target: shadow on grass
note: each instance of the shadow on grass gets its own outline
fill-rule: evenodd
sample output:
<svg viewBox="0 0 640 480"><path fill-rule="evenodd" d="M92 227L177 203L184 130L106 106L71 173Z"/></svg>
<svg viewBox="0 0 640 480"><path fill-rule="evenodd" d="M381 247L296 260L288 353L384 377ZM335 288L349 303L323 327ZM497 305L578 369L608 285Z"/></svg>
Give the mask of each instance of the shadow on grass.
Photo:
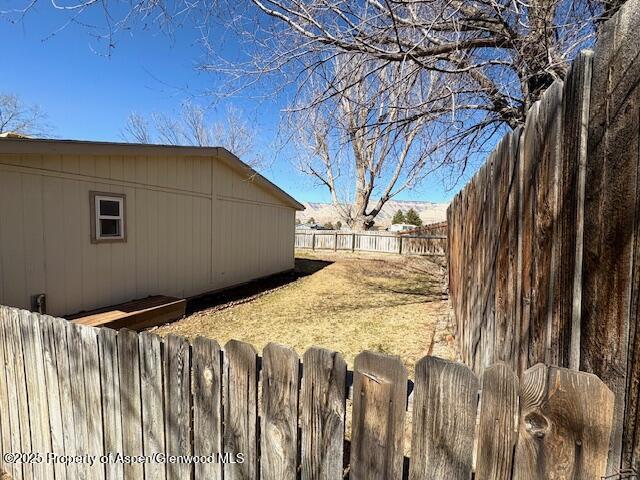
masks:
<svg viewBox="0 0 640 480"><path fill-rule="evenodd" d="M446 271L441 264L430 259L420 258L413 263L407 259L403 262L391 263L380 260L373 260L372 262L352 265L350 273L353 278L357 279L357 283L372 291L385 294L404 295L409 295L423 298L426 302L446 300L448 297L446 289L442 287L446 282ZM370 267L375 264L377 268Z"/></svg>
<svg viewBox="0 0 640 480"><path fill-rule="evenodd" d="M334 262L311 259L295 258L295 266L293 270L273 275L221 291L208 294L189 300L187 304L186 311L187 316L200 311L218 307L223 305L246 301L255 297L291 283L299 279L315 273L321 270Z"/></svg>
<svg viewBox="0 0 640 480"><path fill-rule="evenodd" d="M298 276L298 278L313 274L319 271L333 263L332 261L319 260L315 259L299 258L295 258L295 267L294 271Z"/></svg>

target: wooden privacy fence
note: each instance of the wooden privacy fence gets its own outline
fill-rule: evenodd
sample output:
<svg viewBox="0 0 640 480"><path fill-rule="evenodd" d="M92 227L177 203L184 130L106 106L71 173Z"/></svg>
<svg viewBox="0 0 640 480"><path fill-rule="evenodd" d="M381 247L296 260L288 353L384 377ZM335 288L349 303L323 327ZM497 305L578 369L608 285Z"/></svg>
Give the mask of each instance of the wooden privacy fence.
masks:
<svg viewBox="0 0 640 480"><path fill-rule="evenodd" d="M603 380L614 391L616 402L610 473L629 467L640 468L640 345L638 281L640 277L640 143L639 139L640 71L640 0L630 0L601 27L595 52L582 52L574 62L564 81L556 81L529 111L524 127L507 134L467 186L455 197L448 211L450 296L457 324L457 339L463 361L477 371L497 361L504 361L519 373L539 362L589 371Z"/></svg>
<svg viewBox="0 0 640 480"><path fill-rule="evenodd" d="M376 252L415 255L425 255L442 256L446 255L447 235L398 235L387 233L349 232L321 231L295 232L295 248L306 248L315 250L356 251Z"/></svg>
<svg viewBox="0 0 640 480"><path fill-rule="evenodd" d="M442 222L428 224L418 227L414 230L406 231L397 233L401 234L408 234L433 235L437 235L446 236L448 233L448 226L446 221Z"/></svg>
<svg viewBox="0 0 640 480"><path fill-rule="evenodd" d="M192 344L177 335L162 339L152 334L98 329L7 307L0 307L0 358L5 366L0 372L0 443L3 469L15 479L204 479L321 480L401 480L405 474L410 480L460 480L541 479L594 480L605 472L614 396L598 378L590 374L539 365L527 370L520 381L506 363L488 367L479 379L467 366L426 356L416 364L415 382L410 382L399 358L365 351L357 356L351 373L339 353L312 347L300 359L291 348L275 344L266 345L261 359L251 345L232 340L222 350L215 341L198 337ZM409 468L405 459L405 422L412 422ZM345 440L348 395L352 400L350 442Z"/></svg>

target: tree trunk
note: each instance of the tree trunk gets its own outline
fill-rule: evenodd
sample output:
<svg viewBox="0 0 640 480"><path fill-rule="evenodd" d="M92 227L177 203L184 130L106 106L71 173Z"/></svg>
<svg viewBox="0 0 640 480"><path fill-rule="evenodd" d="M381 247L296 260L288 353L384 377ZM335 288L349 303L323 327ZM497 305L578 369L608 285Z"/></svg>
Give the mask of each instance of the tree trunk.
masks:
<svg viewBox="0 0 640 480"><path fill-rule="evenodd" d="M374 226L375 222L373 216L369 215L362 215L353 218L349 224L351 229L357 231L365 231L370 229Z"/></svg>
<svg viewBox="0 0 640 480"><path fill-rule="evenodd" d="M374 219L375 215L367 214L367 209L369 204L371 192L371 188L369 188L364 180L364 169L361 164L359 167L358 171L355 196L353 203L353 210L351 214L351 222L348 223L353 230L368 230L375 224Z"/></svg>

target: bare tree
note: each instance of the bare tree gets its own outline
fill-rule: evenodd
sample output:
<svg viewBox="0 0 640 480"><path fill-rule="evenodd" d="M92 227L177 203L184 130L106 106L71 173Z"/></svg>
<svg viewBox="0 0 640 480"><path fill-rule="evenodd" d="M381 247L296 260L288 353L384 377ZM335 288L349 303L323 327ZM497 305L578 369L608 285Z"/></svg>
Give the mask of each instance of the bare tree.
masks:
<svg viewBox="0 0 640 480"><path fill-rule="evenodd" d="M157 132L157 135L160 143L170 145L188 145L189 143L184 131L183 126L179 118L177 119L162 113L154 113L152 116L152 122Z"/></svg>
<svg viewBox="0 0 640 480"><path fill-rule="evenodd" d="M215 146L222 146L233 153L247 163L255 167L261 164L261 158L254 152L255 148L254 139L254 128L244 120L241 111L233 107L228 107L225 121L209 124L206 110L201 106L188 102L184 102L179 115L174 117L163 113L152 113L149 120L139 113L134 112L130 114L122 131L122 136L125 140L148 144L155 143L170 145Z"/></svg>
<svg viewBox="0 0 640 480"><path fill-rule="evenodd" d="M617 9L622 0L366 0L359 2L348 0L141 0L127 4L130 8L119 8L104 0L77 0L63 7L53 0L22 0L5 15L24 16L38 5L49 1L71 21L79 22L80 16L95 8L102 8L106 12L104 32L96 37L108 39L109 48L115 45L114 37L119 31L130 28L138 22L154 23L170 34L173 24L189 22L203 33L202 43L206 46L216 45L208 38L215 22L222 20L248 41L247 63L230 62L221 57L202 67L221 73L245 87L267 79L274 74L303 85L318 72L318 67L338 56L360 54L385 64L402 63L408 72L455 74L458 80L451 85L450 94L457 101L473 99L475 112L492 116L511 127L521 124L526 110L556 78L562 78L572 57L579 49L592 42L599 22ZM413 107L415 115L430 114L431 104L419 100ZM335 81L353 76L352 68L335 72ZM328 98L324 92L310 102L310 106ZM220 49L211 46L210 54L217 56ZM271 85L281 86L287 83L279 80Z"/></svg>
<svg viewBox="0 0 640 480"><path fill-rule="evenodd" d="M123 137L138 143L146 144L153 143L149 129L149 123L143 116L135 112L132 112L127 119L126 124L123 130Z"/></svg>
<svg viewBox="0 0 640 480"><path fill-rule="evenodd" d="M211 134L211 130L206 121L204 108L190 103L184 103L182 110L182 122L184 126L184 134L186 137L188 143L197 146L210 146L212 143Z"/></svg>
<svg viewBox="0 0 640 480"><path fill-rule="evenodd" d="M255 148L255 126L250 125L244 118L241 111L235 107L229 106L226 111L225 121L221 122L216 122L212 128L212 136L216 144L224 147L239 157L243 157L250 156ZM259 159L255 158L254 161L260 163Z"/></svg>
<svg viewBox="0 0 640 480"><path fill-rule="evenodd" d="M409 68L429 72L453 73L466 80L464 87L474 86L483 111L494 112L511 125L518 124L523 112L555 78L562 78L571 58L578 49L590 43L596 31L595 24L604 10L602 2L563 0L435 0L427 2L418 0L370 0L355 3L348 0L251 0L256 7L275 21L273 29L261 43L272 47L254 52L251 65L255 74L288 71L300 76L300 62L308 73L313 74L321 63L340 55L362 54L386 63L405 63ZM338 77L353 75L349 70L335 73ZM244 77L251 69L235 70ZM429 110L416 105L417 112Z"/></svg>
<svg viewBox="0 0 640 480"><path fill-rule="evenodd" d="M316 179L329 190L333 204L343 221L354 229L367 229L373 226L376 217L387 201L404 190L414 186L438 164L434 150L423 142L429 135L422 130L428 123L428 116L407 119L408 111L400 107L423 88L407 80L402 89L394 89L392 95L379 94L404 76L402 66L394 65L380 69L376 74L362 78L361 72L354 72L354 82L347 78L336 84L324 82L314 86L311 97L317 89L324 91L335 91L331 101L322 102L312 109L292 110L290 116L297 144L308 154L299 156L299 168ZM344 58L335 58L331 68L339 70L345 68ZM435 79L428 88L432 95L438 95L441 87ZM353 58L347 60L350 65L359 61Z"/></svg>
<svg viewBox="0 0 640 480"><path fill-rule="evenodd" d="M0 134L9 132L32 136L40 136L44 135L49 131L49 127L46 123L47 116L38 106L25 104L17 95L12 94L0 93Z"/></svg>
<svg viewBox="0 0 640 480"><path fill-rule="evenodd" d="M564 77L571 60L580 48L591 45L597 32L597 23L612 11L611 4L585 0L367 0L360 2L345 0L250 0L256 9L272 21L252 35L247 15L236 15L234 26L246 37L253 38L255 48L249 51L250 60L243 64L224 64L218 59L210 69L223 72L245 88L266 78L280 78L279 84L294 83L297 89L294 103L286 110L291 116L311 111L310 118L321 118L315 134L315 154L323 161L324 169L302 167L331 190L334 205L345 205L344 201L335 198L331 172L339 162L326 153L326 143L316 138L336 126L348 132L347 142L353 151L354 169L340 172L356 185L347 211L340 212L348 222L368 226L378 211L379 202L368 204L377 188L382 203L398 188L409 188L417 183L412 178L404 185L393 169L385 174L378 172L376 163L384 158L385 142L402 146L410 145L409 153L421 152L414 163L401 155L390 155L388 162L398 167L401 177L409 164L416 178L421 178L435 167L447 165L455 179L464 172L470 159L481 158L501 133L523 124L528 109L553 82ZM345 125L326 113L328 108L343 112L346 104L366 121ZM368 85L373 85L376 105L383 106L384 114L368 115L357 110L370 110L359 94ZM404 132L416 132L415 139ZM374 179L363 183L362 176ZM369 156L363 162L363 151Z"/></svg>

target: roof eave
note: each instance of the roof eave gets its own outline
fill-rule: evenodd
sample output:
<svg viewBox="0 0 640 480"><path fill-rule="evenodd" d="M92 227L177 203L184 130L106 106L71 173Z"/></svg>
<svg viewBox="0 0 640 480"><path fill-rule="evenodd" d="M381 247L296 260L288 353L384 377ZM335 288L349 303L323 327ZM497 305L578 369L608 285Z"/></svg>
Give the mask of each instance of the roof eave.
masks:
<svg viewBox="0 0 640 480"><path fill-rule="evenodd" d="M4 137L0 139L0 154L61 154L132 155L151 154L161 156L191 156L216 157L235 170L247 175L295 210L301 211L306 208L294 198L223 147L202 147L167 145L69 140Z"/></svg>

